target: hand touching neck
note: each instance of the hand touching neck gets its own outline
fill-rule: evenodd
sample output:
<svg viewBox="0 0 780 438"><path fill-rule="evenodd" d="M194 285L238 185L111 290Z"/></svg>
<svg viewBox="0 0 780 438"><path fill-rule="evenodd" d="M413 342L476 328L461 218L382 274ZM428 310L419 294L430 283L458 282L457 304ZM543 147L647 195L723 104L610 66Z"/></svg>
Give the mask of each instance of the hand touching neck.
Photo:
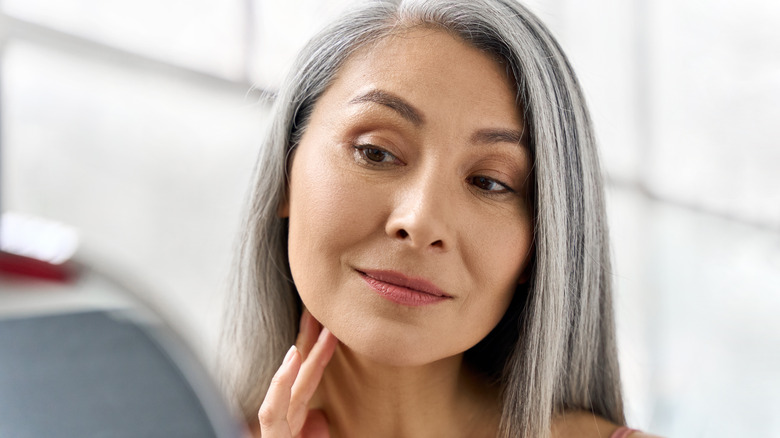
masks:
<svg viewBox="0 0 780 438"><path fill-rule="evenodd" d="M333 438L365 437L437 437L442 436L495 437L500 416L500 406L497 389L489 388L479 377L472 374L463 363L463 356L459 355L421 366L411 367L391 367L375 363L357 354L341 343L324 373L321 383L310 405L311 409L322 409L327 416Z"/></svg>

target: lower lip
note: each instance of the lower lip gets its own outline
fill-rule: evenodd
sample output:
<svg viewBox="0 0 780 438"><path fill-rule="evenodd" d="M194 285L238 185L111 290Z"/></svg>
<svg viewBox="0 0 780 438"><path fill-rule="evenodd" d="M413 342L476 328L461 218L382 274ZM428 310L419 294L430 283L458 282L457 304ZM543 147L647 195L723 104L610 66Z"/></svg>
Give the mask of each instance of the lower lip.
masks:
<svg viewBox="0 0 780 438"><path fill-rule="evenodd" d="M382 297L399 304L409 306L423 306L438 303L450 298L446 296L438 296L397 285L381 281L361 273L361 276L368 285Z"/></svg>

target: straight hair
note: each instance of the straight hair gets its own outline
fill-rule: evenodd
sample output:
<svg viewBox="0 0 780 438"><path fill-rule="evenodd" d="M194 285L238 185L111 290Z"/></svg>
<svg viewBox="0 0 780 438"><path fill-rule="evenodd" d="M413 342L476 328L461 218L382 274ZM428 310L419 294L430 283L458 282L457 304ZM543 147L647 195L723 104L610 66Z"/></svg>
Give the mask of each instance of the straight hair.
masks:
<svg viewBox="0 0 780 438"><path fill-rule="evenodd" d="M602 182L592 125L580 87L566 56L545 26L526 8L510 0L403 0L399 1L374 1L358 6L315 36L299 55L274 102L269 132L259 152L254 187L243 227L233 281L227 297L217 364L223 387L249 420L256 416L272 378L289 346L295 342L302 305L290 274L287 251L287 220L279 218L278 209L286 197L288 159L304 132L315 105L348 57L362 47L418 25L444 30L489 55L504 65L517 90L517 104L524 116L533 159L534 252L530 280L516 290L508 311L491 334L465 354L465 360L498 386L503 397L499 437L548 437L552 418L566 411L589 411L619 425L625 424L615 339L609 247Z"/></svg>

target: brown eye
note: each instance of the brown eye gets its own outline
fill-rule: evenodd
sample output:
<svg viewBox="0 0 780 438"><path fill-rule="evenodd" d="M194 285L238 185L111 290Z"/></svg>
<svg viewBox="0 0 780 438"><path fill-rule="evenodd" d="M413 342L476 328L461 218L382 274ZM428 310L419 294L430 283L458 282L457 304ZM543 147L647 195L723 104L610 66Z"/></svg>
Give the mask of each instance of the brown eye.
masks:
<svg viewBox="0 0 780 438"><path fill-rule="evenodd" d="M470 183L476 187L484 191L494 193L502 193L513 192L513 190L506 185L493 179L481 176L470 177Z"/></svg>
<svg viewBox="0 0 780 438"><path fill-rule="evenodd" d="M360 145L355 147L356 156L363 161L373 164L384 164L393 163L399 161L394 155L380 148L370 145Z"/></svg>
<svg viewBox="0 0 780 438"><path fill-rule="evenodd" d="M374 148L367 148L363 150L365 157L372 161L379 162L384 161L387 156L390 156L387 152Z"/></svg>

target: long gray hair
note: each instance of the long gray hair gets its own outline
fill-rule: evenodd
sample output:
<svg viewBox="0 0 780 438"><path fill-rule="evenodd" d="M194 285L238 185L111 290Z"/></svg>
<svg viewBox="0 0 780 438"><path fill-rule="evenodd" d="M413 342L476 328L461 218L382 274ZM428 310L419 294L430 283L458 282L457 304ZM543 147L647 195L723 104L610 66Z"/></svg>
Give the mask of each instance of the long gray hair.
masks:
<svg viewBox="0 0 780 438"><path fill-rule="evenodd" d="M346 59L359 48L411 26L429 26L444 30L499 60L516 83L517 101L525 117L526 129L534 159L535 250L530 282L519 287L504 318L485 340L466 353L466 360L500 386L503 402L500 437L547 437L552 417L566 410L588 410L620 425L624 421L612 307L609 250L601 176L591 123L579 85L563 52L543 24L530 11L510 0L373 1L353 10L321 32L305 47L276 98L270 132L259 153L254 191L244 226L235 282L228 295L218 364L225 389L249 418L255 417L273 375L296 336L302 304L290 276L287 254L287 224L278 215L278 207L286 195L287 158L302 136L314 106Z"/></svg>

